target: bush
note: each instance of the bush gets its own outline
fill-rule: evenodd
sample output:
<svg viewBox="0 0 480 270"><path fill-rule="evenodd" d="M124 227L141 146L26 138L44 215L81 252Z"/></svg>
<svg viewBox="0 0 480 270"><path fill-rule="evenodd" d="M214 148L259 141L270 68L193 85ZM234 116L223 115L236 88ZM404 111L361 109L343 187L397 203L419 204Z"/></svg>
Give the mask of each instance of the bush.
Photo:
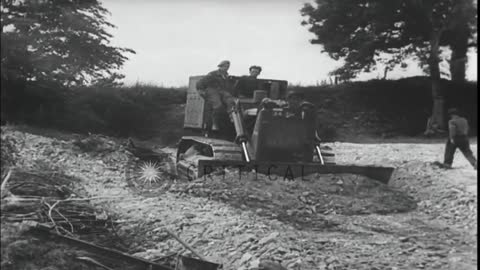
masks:
<svg viewBox="0 0 480 270"><path fill-rule="evenodd" d="M98 133L123 137L130 136L144 138L160 136L168 141L174 141L182 130L183 116L183 108L173 108L186 102L186 88L168 88L147 84L137 84L132 86L114 87L85 87L68 90L51 84L30 82L13 85L14 92L7 96L9 121L82 133ZM432 107L430 78L424 77L413 77L396 80L374 80L362 82L352 82L335 85L313 86L290 86L289 88L304 93L307 99L316 104L319 110L319 130L324 140L348 139L358 135L377 136L393 136L397 135L412 136L422 134ZM477 134L477 82L457 83L444 80L441 87L445 90L447 107L457 107L464 111L471 125L471 134Z"/></svg>
<svg viewBox="0 0 480 270"><path fill-rule="evenodd" d="M412 77L398 80L373 80L362 82L352 82L335 85L329 85L314 87L291 87L292 90L303 92L308 100L314 103L324 112L320 114L320 118L325 126L332 125L336 127L339 135L345 134L366 133L371 135L392 134L411 136L422 134L425 129L427 120L432 111L431 80L427 77ZM457 107L463 111L470 122L472 135L477 133L477 82L456 83L442 79L441 86L445 94L447 107Z"/></svg>
<svg viewBox="0 0 480 270"><path fill-rule="evenodd" d="M148 85L138 84L133 86L98 88L100 87L84 87L73 89L65 89L58 87L41 87L29 83L25 88L17 91L9 101L8 120L14 123L24 123L42 127L54 128L81 133L100 133L117 136L134 136L141 135L154 124L152 115L158 118L158 114L164 114L167 108L173 104L184 104L186 100L186 88L165 88Z"/></svg>

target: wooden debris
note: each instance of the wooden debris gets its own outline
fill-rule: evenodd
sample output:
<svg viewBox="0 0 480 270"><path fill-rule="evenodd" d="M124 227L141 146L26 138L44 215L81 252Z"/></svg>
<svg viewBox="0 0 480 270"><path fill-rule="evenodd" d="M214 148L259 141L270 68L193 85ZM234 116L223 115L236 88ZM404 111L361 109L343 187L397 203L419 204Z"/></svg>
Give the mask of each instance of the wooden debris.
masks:
<svg viewBox="0 0 480 270"><path fill-rule="evenodd" d="M6 188L7 183L10 178L12 171L13 170L9 169L6 176L5 177L2 181L0 188L0 192L2 200L5 196L7 196L9 192Z"/></svg>
<svg viewBox="0 0 480 270"><path fill-rule="evenodd" d="M56 237L66 242L95 253L101 255L111 258L125 261L129 263L142 265L146 268L149 267L153 270L174 270L169 267L150 261L141 258L135 257L125 253L109 248L99 246L92 243L71 237L59 234L50 230L51 227L46 224L36 223L32 223L33 227L32 226L32 230L42 233L47 233L52 236Z"/></svg>
<svg viewBox="0 0 480 270"><path fill-rule="evenodd" d="M174 238L186 248L192 252L195 255L199 258L205 261L206 261L206 259L192 248L192 247L179 238L176 234L171 231L167 229L165 229L166 232Z"/></svg>

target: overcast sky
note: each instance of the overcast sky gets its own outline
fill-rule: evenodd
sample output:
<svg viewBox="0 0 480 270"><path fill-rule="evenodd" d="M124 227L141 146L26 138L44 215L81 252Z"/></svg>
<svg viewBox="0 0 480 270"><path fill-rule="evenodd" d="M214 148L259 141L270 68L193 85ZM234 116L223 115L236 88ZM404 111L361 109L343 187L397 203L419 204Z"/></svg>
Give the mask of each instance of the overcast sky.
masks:
<svg viewBox="0 0 480 270"><path fill-rule="evenodd" d="M306 28L300 25L302 18L299 12L305 0L244 0L240 1L228 0L103 0L104 7L111 12L110 20L117 28L110 31L114 36L113 45L134 49L136 54L130 56L130 60L126 62L122 71L126 76L125 82L129 84L137 82L152 83L165 86L182 86L188 84L188 76L201 75L215 69L217 64L222 60L227 59L231 61L230 75L247 75L249 65L259 65L263 67L262 78L283 79L295 84L310 85L328 78L328 73L340 65L321 52L320 45L311 45L308 40L314 37ZM421 75L420 70L411 64L410 68L389 73L389 78L394 78ZM469 63L467 75L470 80L477 80L477 63L475 54ZM375 71L371 74L361 75L362 80L383 75L383 71Z"/></svg>

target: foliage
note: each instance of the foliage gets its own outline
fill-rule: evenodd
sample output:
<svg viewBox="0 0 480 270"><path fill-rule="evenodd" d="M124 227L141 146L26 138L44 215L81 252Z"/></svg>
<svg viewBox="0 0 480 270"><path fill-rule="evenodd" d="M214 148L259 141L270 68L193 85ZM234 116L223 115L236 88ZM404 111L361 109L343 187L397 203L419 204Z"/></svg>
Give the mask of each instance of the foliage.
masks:
<svg viewBox="0 0 480 270"><path fill-rule="evenodd" d="M107 88L87 87L71 91L27 87L25 102L36 99L36 104L32 102L16 104L22 108L23 114L15 116L16 123L24 123L39 127L43 127L85 134L89 132L125 137L130 136L144 139L161 137L162 141L169 143L174 142L183 134L184 106L186 99L186 88L163 88L152 85L138 85ZM328 140L351 138L360 135L380 136L384 134L415 136L423 131L431 106L430 80L426 77L416 77L397 80L375 80L363 82L353 82L336 85L318 86L290 86L291 89L304 92L308 100L317 105L320 110L320 127L322 138ZM465 111L474 135L477 129L477 83L460 83L442 80L441 85L446 91L446 107L455 106Z"/></svg>
<svg viewBox="0 0 480 270"><path fill-rule="evenodd" d="M431 80L427 77L412 77L396 80L376 80L352 82L335 85L303 87L292 87L292 90L303 92L308 100L316 105L319 110L319 128L322 133L322 138L327 140L356 138L356 136L369 135L373 137L402 135L407 136L416 136L421 134L424 130L426 122L432 107L430 87ZM446 107L456 107L463 111L469 121L472 134L477 134L477 123L478 107L476 102L478 94L476 82L454 82L446 80L441 80L441 87L446 90Z"/></svg>
<svg viewBox="0 0 480 270"><path fill-rule="evenodd" d="M10 113L10 120L15 124L23 123L41 127L53 128L81 133L102 133L107 135L149 137L154 132L156 127L161 127L163 122L169 121L166 117L168 109L179 104L184 104L186 100L186 88L163 88L152 85L140 84L132 86L101 87L95 86L82 87L67 91L61 88L48 87L48 88L39 87L35 84L27 84L25 88L20 94L23 98L14 106L19 109ZM181 120L175 119L177 125L181 126Z"/></svg>
<svg viewBox="0 0 480 270"><path fill-rule="evenodd" d="M388 1L374 0L351 1L345 0L315 0L315 6L308 3L304 5L300 12L307 19L302 22L316 36L310 43L315 44L322 44L323 50L336 60L343 59L346 63L332 73L347 78L353 78L358 73L363 71L368 72L380 63L384 64L389 68L404 63L405 58L416 57L421 64L438 65L441 50L432 51L432 47L443 45L453 45L458 38L458 34L466 31L468 37L475 38L477 19L473 0L392 0ZM476 45L475 41L468 45Z"/></svg>
<svg viewBox="0 0 480 270"><path fill-rule="evenodd" d="M127 59L124 53L135 53L130 49L115 47L110 45L111 34L106 29L114 26L107 21L108 12L98 0L28 0L24 1L2 0L1 13L1 25L2 29L1 44L1 57L2 79L28 81L53 81L65 86L70 86L101 82L105 80L112 82L123 77L116 72Z"/></svg>

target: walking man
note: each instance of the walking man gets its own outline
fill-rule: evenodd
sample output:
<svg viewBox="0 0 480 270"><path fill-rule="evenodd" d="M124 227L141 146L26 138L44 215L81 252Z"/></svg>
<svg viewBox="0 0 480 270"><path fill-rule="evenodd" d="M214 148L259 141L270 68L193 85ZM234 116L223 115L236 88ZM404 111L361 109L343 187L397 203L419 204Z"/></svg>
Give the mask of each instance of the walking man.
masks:
<svg viewBox="0 0 480 270"><path fill-rule="evenodd" d="M467 119L461 117L457 109L453 108L448 110L448 114L450 118L448 123L449 131L449 135L448 140L446 144L445 151L444 162L442 167L447 168L452 168L452 165L456 149L459 148L468 161L473 166L476 171L477 167L477 161L472 152L469 145L468 132L469 128Z"/></svg>
<svg viewBox="0 0 480 270"><path fill-rule="evenodd" d="M230 66L230 62L226 60L218 63L218 69L208 73L208 74L197 82L196 87L199 93L206 101L205 114L206 118L205 123L205 127L206 135L211 132L214 120L217 126L222 125L221 120L220 120L225 112L230 113L233 109L235 105L235 99L229 91L230 87L228 77L228 70Z"/></svg>

